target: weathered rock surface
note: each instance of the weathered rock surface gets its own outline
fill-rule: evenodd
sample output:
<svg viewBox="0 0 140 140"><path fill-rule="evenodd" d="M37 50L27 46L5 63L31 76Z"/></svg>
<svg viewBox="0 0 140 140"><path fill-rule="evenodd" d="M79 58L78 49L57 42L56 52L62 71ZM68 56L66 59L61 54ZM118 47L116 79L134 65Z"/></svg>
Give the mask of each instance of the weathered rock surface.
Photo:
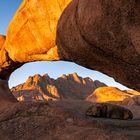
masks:
<svg viewBox="0 0 140 140"><path fill-rule="evenodd" d="M48 104L42 103L18 103L4 110L0 115L0 139L5 140L32 140L30 139L39 140L50 140L54 139L61 140L70 140L74 139L79 140L91 140L95 139L100 140L138 140L140 136L140 121L138 120L125 121L105 119L101 119L90 117L85 117L85 112L90 105L84 102L73 101L73 102L64 101L58 102L49 102Z"/></svg>
<svg viewBox="0 0 140 140"><path fill-rule="evenodd" d="M130 110L133 114L135 119L140 119L140 93L136 91L132 90L128 90L122 91L114 87L102 87L97 89L94 92L86 98L86 101L94 103L106 103L106 102L114 104L125 107L126 108Z"/></svg>
<svg viewBox="0 0 140 140"><path fill-rule="evenodd" d="M97 103L93 105L86 111L86 115L96 117L103 118L107 118L116 119L125 120L132 119L133 117L133 115L131 111L125 108L114 104L102 103Z"/></svg>
<svg viewBox="0 0 140 140"><path fill-rule="evenodd" d="M54 100L59 99L67 99L84 100L90 95L94 92L94 90L98 88L98 87L102 87L107 86L103 83L100 83L102 82L96 80L94 81L88 77L84 78L81 77L76 74L78 73L74 73L72 74L64 75L64 74L60 76L60 77L56 79L50 78L48 74L41 76L38 74L28 78L26 82L15 87L11 89L12 92L15 97L20 101L46 101L50 99Z"/></svg>
<svg viewBox="0 0 140 140"><path fill-rule="evenodd" d="M22 4L19 8L11 22L8 28L7 37L5 47L6 51L8 52L11 59L16 62L16 61L21 62L25 62L37 60L58 60L59 58L58 54L57 53L57 48L55 43L56 29L57 23L60 16L63 10L71 0L43 0L39 1L33 0L24 0Z"/></svg>
<svg viewBox="0 0 140 140"><path fill-rule="evenodd" d="M23 65L17 62L14 62L9 56L7 51L5 50L5 46L4 46L6 38L5 36L1 35L0 36L0 79L7 80L8 80L10 75L15 69L16 68L21 67L19 66Z"/></svg>
<svg viewBox="0 0 140 140"><path fill-rule="evenodd" d="M58 24L57 37L57 43L59 52L62 59L70 60L88 68L97 70L102 72L113 77L117 81L131 88L135 89L140 90L140 19L140 1L136 0L122 0L124 1L116 0L112 0L108 1L102 0L74 0L64 11L60 19Z"/></svg>
<svg viewBox="0 0 140 140"><path fill-rule="evenodd" d="M43 0L39 1L33 0L24 0L23 2L17 11L10 24L8 28L6 37L6 41L3 48L4 50L0 56L1 59L3 59L2 63L0 63L0 78L1 78L5 77L2 75L7 75L7 73L10 75L12 71L13 71L20 66L16 63L18 62L21 66L22 65L26 62L28 62L38 60L58 60L60 59L57 52L57 48L55 43L56 29L57 23L60 16L64 9L71 0ZM5 63L5 65L2 64Z"/></svg>
<svg viewBox="0 0 140 140"><path fill-rule="evenodd" d="M123 100L122 104L132 106L132 105L136 105L140 106L140 95L135 95L135 96L127 98Z"/></svg>
<svg viewBox="0 0 140 140"><path fill-rule="evenodd" d="M3 45L5 42L6 37L2 35L0 35L0 50L1 50Z"/></svg>
<svg viewBox="0 0 140 140"><path fill-rule="evenodd" d="M112 87L100 87L102 88L98 88L89 96L88 96L86 100L92 102L102 103L103 102L111 102L111 101L115 102L122 101L127 98L132 97L136 95L140 95L140 93L136 91L132 90L124 91L119 90L118 88Z"/></svg>

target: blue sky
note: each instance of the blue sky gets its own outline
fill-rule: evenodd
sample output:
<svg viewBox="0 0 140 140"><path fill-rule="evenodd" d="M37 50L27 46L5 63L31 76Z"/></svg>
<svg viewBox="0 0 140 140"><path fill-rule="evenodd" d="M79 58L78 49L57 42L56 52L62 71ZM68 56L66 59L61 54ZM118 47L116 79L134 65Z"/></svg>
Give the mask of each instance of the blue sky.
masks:
<svg viewBox="0 0 140 140"><path fill-rule="evenodd" d="M125 89L127 88L118 83L114 81L114 79L103 74L99 72L87 69L76 64L69 62L64 62L60 61L58 62L34 62L23 65L23 66L15 71L11 76L9 82L10 87L12 87L24 82L28 77L29 76L38 73L42 75L46 73L47 73L51 76L50 77L56 78L62 74L66 74L76 72L81 76L83 77L87 77L87 76L93 79L94 80L99 80L105 83L110 86L115 86L121 89ZM6 32L8 25L17 9L21 3L23 1L21 0L0 0L0 34L6 34Z"/></svg>

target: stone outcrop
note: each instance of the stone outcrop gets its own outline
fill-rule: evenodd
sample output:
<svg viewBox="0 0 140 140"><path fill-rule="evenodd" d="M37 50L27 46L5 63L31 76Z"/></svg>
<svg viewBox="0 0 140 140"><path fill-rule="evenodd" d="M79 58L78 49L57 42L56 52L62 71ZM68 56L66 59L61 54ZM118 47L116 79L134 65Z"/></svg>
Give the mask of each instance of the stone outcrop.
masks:
<svg viewBox="0 0 140 140"><path fill-rule="evenodd" d="M92 105L88 105L83 102L77 102L79 101L71 102L62 102L56 101L58 102L49 102L48 104L42 103L32 103L28 102L28 103L22 102L24 103L18 103L13 106L11 106L3 111L0 115L0 139L3 140L53 140L51 139L58 140L94 140L92 139L99 140L138 140L140 137L140 120L133 120L129 121L125 120L125 121L105 119L100 119L92 117L85 116L85 110Z"/></svg>
<svg viewBox="0 0 140 140"><path fill-rule="evenodd" d="M33 0L24 0L23 2L17 11L10 24L8 28L6 37L6 41L3 47L4 51L0 54L0 58L3 59L0 63L0 78L3 78L5 74L6 75L10 75L12 71L13 71L19 67L18 62L21 66L22 65L26 62L28 62L38 60L58 60L60 59L57 52L57 48L55 43L56 29L57 23L60 16L64 9L70 1L71 0L43 0L39 1ZM4 64L6 65L1 65Z"/></svg>
<svg viewBox="0 0 140 140"><path fill-rule="evenodd" d="M121 1L117 0L112 0L108 1L102 0L73 0L69 5L64 11L60 19L59 20L57 34L57 43L59 52L63 59L70 60L88 68L100 71L112 77L117 81L131 88L135 89L140 90L140 19L140 1L134 0L125 0Z"/></svg>
<svg viewBox="0 0 140 140"><path fill-rule="evenodd" d="M56 29L57 23L60 16L64 9L70 1L71 0L43 0L39 1L33 0L24 0L12 20L8 28L6 39L5 48L8 53L10 58L15 62L25 62L39 60L59 60L59 57L57 53L57 48L55 43Z"/></svg>
<svg viewBox="0 0 140 140"><path fill-rule="evenodd" d="M0 78L0 117L2 113L3 115L3 111L6 111L4 110L11 108L16 102L17 104L17 101L15 97L13 95L8 86L8 81L6 80L1 80Z"/></svg>
<svg viewBox="0 0 140 140"><path fill-rule="evenodd" d="M42 76L38 74L29 77L26 82L15 87L11 89L12 92L15 97L20 101L46 101L51 99L52 100L63 99L84 100L90 95L94 92L94 90L98 88L98 87L102 87L107 86L103 83L100 83L102 82L96 80L94 81L88 77L84 78L81 77L76 74L78 73L74 73L72 74L64 75L64 74L60 76L60 77L56 79L50 78L48 74L46 74Z"/></svg>
<svg viewBox="0 0 140 140"><path fill-rule="evenodd" d="M139 95L135 95L135 96L124 99L122 103L124 105L132 106L135 105L140 106L140 93Z"/></svg>
<svg viewBox="0 0 140 140"><path fill-rule="evenodd" d="M87 110L86 115L96 117L105 118L118 119L125 120L132 119L133 117L133 115L131 111L123 107L117 105L105 103L98 103L93 105Z"/></svg>
<svg viewBox="0 0 140 140"><path fill-rule="evenodd" d="M124 90L124 91L117 89L119 88L111 87L103 87L96 89L93 93L86 98L86 101L90 102L94 104L99 103L109 103L117 105L122 106L128 109L132 112L135 119L140 119L140 108L139 110L140 104L140 92L139 92L132 90Z"/></svg>
<svg viewBox="0 0 140 140"><path fill-rule="evenodd" d="M6 50L4 45L6 40L6 37L2 35L0 35L0 79L7 80L8 80L10 75L15 69L16 68L21 67L19 66L23 65L18 62L14 62L9 56L7 51Z"/></svg>
<svg viewBox="0 0 140 140"><path fill-rule="evenodd" d="M124 91L117 89L119 88L111 87L100 87L102 88L98 88L89 96L88 96L86 100L92 102L96 102L100 103L105 102L120 102L127 98L132 97L136 95L140 95L140 93L136 91L132 90Z"/></svg>

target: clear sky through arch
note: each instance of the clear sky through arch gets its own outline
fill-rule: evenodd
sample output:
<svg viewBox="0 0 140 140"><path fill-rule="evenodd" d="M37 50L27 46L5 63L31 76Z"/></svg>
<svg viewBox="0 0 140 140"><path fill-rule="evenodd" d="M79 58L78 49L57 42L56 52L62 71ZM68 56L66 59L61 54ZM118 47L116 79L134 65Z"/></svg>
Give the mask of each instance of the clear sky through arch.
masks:
<svg viewBox="0 0 140 140"><path fill-rule="evenodd" d="M18 69L11 75L9 83L10 87L12 87L24 82L27 78L29 76L38 73L42 75L46 73L48 73L52 78L56 78L62 74L66 74L76 72L81 76L83 77L87 77L87 76L93 79L94 80L99 80L102 82L106 83L106 84L111 86L115 86L121 89L127 89L124 86L114 81L114 79L107 76L99 72L87 69L76 64L68 62L64 62L61 61L57 62L37 62L25 64L25 65ZM6 34L7 28L11 20L15 13L22 1L23 0L0 0L0 34Z"/></svg>

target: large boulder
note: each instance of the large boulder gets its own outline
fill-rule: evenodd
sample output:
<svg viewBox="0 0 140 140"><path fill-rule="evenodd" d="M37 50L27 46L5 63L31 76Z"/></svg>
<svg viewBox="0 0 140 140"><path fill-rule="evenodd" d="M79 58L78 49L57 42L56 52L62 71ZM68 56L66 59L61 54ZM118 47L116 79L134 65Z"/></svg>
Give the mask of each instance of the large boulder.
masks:
<svg viewBox="0 0 140 140"><path fill-rule="evenodd" d="M131 88L135 89L140 90L140 19L140 1L136 0L111 0L107 1L103 0L73 0L69 5L64 11L60 19L58 24L57 37L57 43L60 56L64 59L76 62L77 63L88 68L100 71L112 77L117 81Z"/></svg>
<svg viewBox="0 0 140 140"><path fill-rule="evenodd" d="M58 56L56 44L55 45L56 28L58 20L63 10L71 0L43 0L39 1L33 0L24 0L23 2L17 11L10 24L8 28L6 39L5 48L9 55L12 60L16 62L17 61L22 63L25 62L37 60L59 60L59 56Z"/></svg>
<svg viewBox="0 0 140 140"><path fill-rule="evenodd" d="M38 60L58 60L60 59L57 52L57 47L55 42L56 34L56 29L58 20L65 7L66 7L71 0L43 0L39 1L33 0L24 0L23 2L17 11L10 24L8 28L6 38L6 42L4 43L3 50L0 54L0 66L0 78L5 79L7 79L11 73L13 71L26 62L28 62Z"/></svg>
<svg viewBox="0 0 140 140"><path fill-rule="evenodd" d="M130 94L120 90L114 87L100 87L96 89L91 95L87 97L87 101L99 103L106 102L120 102L127 98L134 96L132 95L134 94ZM140 96L140 93L139 94Z"/></svg>
<svg viewBox="0 0 140 140"><path fill-rule="evenodd" d="M107 118L116 119L125 120L132 119L133 117L133 116L132 112L128 109L114 104L104 103L98 103L93 105L86 111L86 115L96 117Z"/></svg>

